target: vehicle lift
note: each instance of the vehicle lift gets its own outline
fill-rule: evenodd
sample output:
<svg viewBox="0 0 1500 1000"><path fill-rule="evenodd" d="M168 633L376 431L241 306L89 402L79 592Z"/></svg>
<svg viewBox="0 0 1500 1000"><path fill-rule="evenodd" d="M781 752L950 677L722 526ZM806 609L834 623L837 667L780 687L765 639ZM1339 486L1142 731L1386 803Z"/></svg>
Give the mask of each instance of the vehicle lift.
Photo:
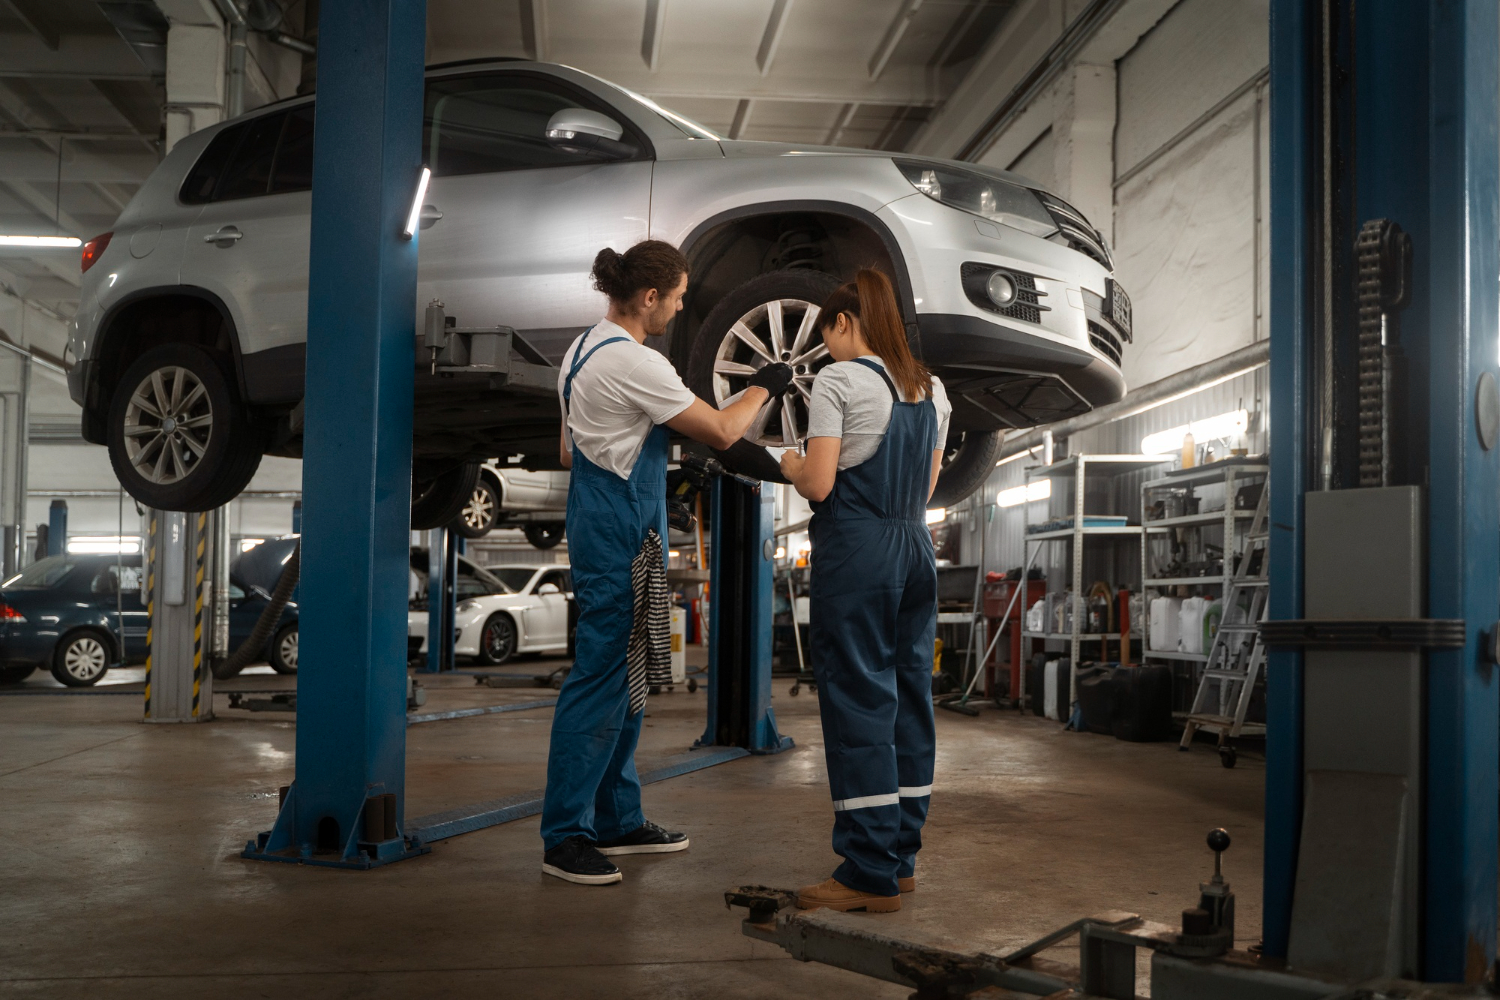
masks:
<svg viewBox="0 0 1500 1000"><path fill-rule="evenodd" d="M301 600L295 779L283 792L273 828L247 843L242 858L362 870L428 853L432 841L539 812L540 800L485 803L415 820L405 817L409 531L416 333L413 322L420 214L427 173L420 160L426 4L420 0L372 0L362 3L324 3L320 10L319 95L312 204L305 412ZM741 617L716 630L708 696L715 709L702 750L688 751L643 775L643 780L660 780L730 759L791 745L777 733L770 705L770 497L716 484L715 552L745 551L736 576L722 585L742 588ZM725 489L744 491L726 501Z"/></svg>
<svg viewBox="0 0 1500 1000"><path fill-rule="evenodd" d="M1500 7L1490 0L1394 5L1350 0L1270 0L1272 477L1270 614L1260 634L1270 648L1262 941L1250 950L1236 949L1233 896L1217 861L1230 839L1222 830L1209 835L1216 871L1176 926L1117 911L1080 920L1006 956L971 953L882 933L877 917L790 909L790 893L762 887L732 889L725 902L748 908L745 935L778 944L796 957L915 987L914 997L1135 997L1135 948L1150 949L1152 1000L1243 1000L1495 996L1500 784L1500 441L1500 106ZM1075 935L1080 943L1077 966L1048 964L1038 953Z"/></svg>

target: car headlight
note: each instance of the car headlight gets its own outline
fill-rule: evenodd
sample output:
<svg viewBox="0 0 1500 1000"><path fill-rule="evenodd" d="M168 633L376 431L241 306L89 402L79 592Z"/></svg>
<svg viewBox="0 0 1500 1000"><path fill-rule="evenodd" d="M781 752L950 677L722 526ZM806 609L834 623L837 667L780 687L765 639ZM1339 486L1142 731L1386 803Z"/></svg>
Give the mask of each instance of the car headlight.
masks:
<svg viewBox="0 0 1500 1000"><path fill-rule="evenodd" d="M1050 236L1058 231L1058 226L1036 195L1024 187L977 172L942 164L895 158L894 163L912 185L921 193L943 204L1039 237Z"/></svg>
<svg viewBox="0 0 1500 1000"><path fill-rule="evenodd" d="M470 599L462 602L457 605L455 609L456 613L465 613L479 610L480 606L478 601Z"/></svg>

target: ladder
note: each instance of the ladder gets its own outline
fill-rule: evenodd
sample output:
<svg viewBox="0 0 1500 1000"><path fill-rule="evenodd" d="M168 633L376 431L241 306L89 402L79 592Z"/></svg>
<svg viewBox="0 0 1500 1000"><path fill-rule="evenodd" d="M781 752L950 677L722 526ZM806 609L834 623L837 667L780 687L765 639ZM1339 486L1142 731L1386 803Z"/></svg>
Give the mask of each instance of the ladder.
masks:
<svg viewBox="0 0 1500 1000"><path fill-rule="evenodd" d="M1229 741L1242 735L1265 735L1265 724L1245 722L1256 683L1265 669L1267 648L1261 643L1257 624L1265 619L1268 606L1268 583L1269 545L1268 518L1269 482L1262 490L1236 566L1223 601L1221 619L1187 719L1179 749L1187 752L1197 731L1202 730L1218 734L1220 758L1225 767L1234 767L1236 753Z"/></svg>

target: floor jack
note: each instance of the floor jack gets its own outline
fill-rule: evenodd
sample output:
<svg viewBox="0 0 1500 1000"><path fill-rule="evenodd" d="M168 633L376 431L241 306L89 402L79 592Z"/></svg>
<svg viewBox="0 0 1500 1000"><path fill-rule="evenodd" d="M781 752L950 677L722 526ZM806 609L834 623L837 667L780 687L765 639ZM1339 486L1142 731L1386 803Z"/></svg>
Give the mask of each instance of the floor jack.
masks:
<svg viewBox="0 0 1500 1000"><path fill-rule="evenodd" d="M1495 997L1485 986L1435 986L1390 979L1350 984L1285 969L1285 964L1233 948L1235 898L1222 872L1222 856L1232 841L1225 829L1210 831L1206 842L1215 855L1213 876L1199 885L1198 901L1183 911L1180 927L1154 922L1127 911L1111 911L1079 919L1005 955L956 951L939 944L906 939L882 932L880 918L858 913L796 909L794 891L746 885L725 892L726 905L749 910L741 929L746 936L779 946L799 961L820 963L916 989L910 1000L1020 1000L1031 996L1056 1000L1136 1000L1136 952L1140 947L1151 951L1151 996L1153 1000L1428 1000L1461 997ZM1042 957L1041 953L1075 937L1079 940L1076 966Z"/></svg>

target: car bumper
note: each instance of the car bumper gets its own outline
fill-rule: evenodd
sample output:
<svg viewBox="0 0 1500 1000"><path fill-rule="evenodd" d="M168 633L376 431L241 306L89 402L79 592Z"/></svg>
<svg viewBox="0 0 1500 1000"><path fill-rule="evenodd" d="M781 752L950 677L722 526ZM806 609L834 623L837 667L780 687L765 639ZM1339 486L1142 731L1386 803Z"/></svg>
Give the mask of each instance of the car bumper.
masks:
<svg viewBox="0 0 1500 1000"><path fill-rule="evenodd" d="M59 636L55 630L39 634L34 633L19 635L12 634L0 636L0 665L20 665L49 666Z"/></svg>

